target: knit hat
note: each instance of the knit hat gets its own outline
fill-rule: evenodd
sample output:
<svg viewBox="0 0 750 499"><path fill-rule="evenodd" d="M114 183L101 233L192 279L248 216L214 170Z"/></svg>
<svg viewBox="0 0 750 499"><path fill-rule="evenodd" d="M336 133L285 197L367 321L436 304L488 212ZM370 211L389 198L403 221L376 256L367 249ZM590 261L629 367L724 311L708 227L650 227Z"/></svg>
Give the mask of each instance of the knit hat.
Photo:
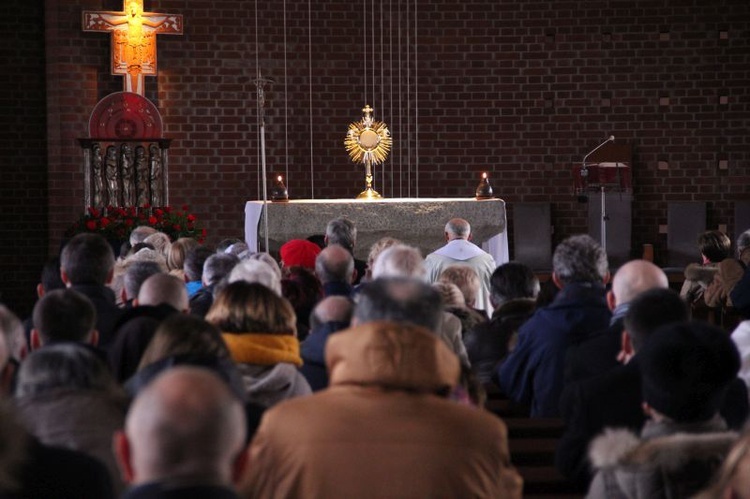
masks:
<svg viewBox="0 0 750 499"><path fill-rule="evenodd" d="M728 385L737 375L740 365L739 354L728 334L722 330L704 323L692 322L670 324L656 330L638 354L641 372L643 400L657 411L678 422L695 422L706 421L716 414L723 401Z"/></svg>
<svg viewBox="0 0 750 499"><path fill-rule="evenodd" d="M287 242L281 246L280 251L281 259L285 267L297 266L301 266L309 269L314 270L316 257L321 251L320 247L310 241L299 239L295 239Z"/></svg>

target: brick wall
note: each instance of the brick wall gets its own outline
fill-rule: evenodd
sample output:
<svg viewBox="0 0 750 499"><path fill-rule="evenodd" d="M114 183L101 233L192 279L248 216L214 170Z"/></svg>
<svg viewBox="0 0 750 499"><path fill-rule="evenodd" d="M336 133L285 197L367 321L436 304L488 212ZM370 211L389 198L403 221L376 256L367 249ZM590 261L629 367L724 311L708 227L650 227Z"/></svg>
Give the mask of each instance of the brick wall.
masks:
<svg viewBox="0 0 750 499"><path fill-rule="evenodd" d="M610 134L633 145L635 190L633 248L652 242L661 256L666 239L658 227L666 223L666 203L678 200L708 200L708 227L724 224L734 236L732 213L734 200L750 198L750 4L743 0L693 1L514 2L491 0L421 0L355 3L336 0L309 2L285 2L151 0L146 9L184 14L185 35L158 37L159 76L146 78L147 94L162 111L167 136L174 138L170 159L171 203L191 205L209 229L209 242L242 234L244 200L259 198L259 134L256 90L253 81L259 67L276 81L267 92L266 132L269 173L288 171L290 195L297 198L353 197L362 189L362 169L350 163L342 144L348 123L357 119L366 99L393 131L395 146L386 167L376 169L377 188L388 197L471 196L480 171L489 171L497 194L510 203L524 201L552 201L556 240L586 229L586 208L573 199L570 167ZM50 250L58 247L63 230L81 209L83 193L77 137L84 136L89 113L99 99L122 88L121 78L109 75L109 35L81 32L80 17L82 9L121 10L121 0L46 1L46 8ZM374 11L374 24L363 18Z"/></svg>
<svg viewBox="0 0 750 499"><path fill-rule="evenodd" d="M4 41L0 46L0 58L4 69L0 78L0 206L0 226L3 230L0 245L0 300L23 317L28 314L35 297L35 286L47 253L47 203L45 125L44 10L42 1L7 0L0 4L0 30Z"/></svg>

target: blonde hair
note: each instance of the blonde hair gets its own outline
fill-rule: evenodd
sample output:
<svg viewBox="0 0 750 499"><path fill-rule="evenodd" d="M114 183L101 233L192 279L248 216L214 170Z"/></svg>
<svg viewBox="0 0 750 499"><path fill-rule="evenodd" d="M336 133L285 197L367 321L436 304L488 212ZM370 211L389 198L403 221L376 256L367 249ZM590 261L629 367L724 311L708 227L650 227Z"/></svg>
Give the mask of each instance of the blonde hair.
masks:
<svg viewBox="0 0 750 499"><path fill-rule="evenodd" d="M440 293L444 308L461 308L466 306L464 297L459 288L455 284L447 282L436 282L432 286Z"/></svg>
<svg viewBox="0 0 750 499"><path fill-rule="evenodd" d="M262 284L237 281L229 284L220 291L206 316L206 320L216 326L224 333L240 333L288 334L296 336L296 315L292 306L287 299L281 297Z"/></svg>
<svg viewBox="0 0 750 499"><path fill-rule="evenodd" d="M746 430L736 441L725 458L721 466L717 471L711 486L705 489L694 498L697 499L721 499L727 497L747 497L740 492L746 492L748 484L748 471L750 468L750 431Z"/></svg>
<svg viewBox="0 0 750 499"><path fill-rule="evenodd" d="M169 248L169 251L167 257L167 264L170 270L182 270L187 253L192 249L199 245L198 241L192 238L185 237L177 239Z"/></svg>
<svg viewBox="0 0 750 499"><path fill-rule="evenodd" d="M471 307L475 305L480 286L480 280L476 271L471 267L467 265L451 265L443 270L439 277L438 282L445 282L454 284L458 287L464 298L465 304Z"/></svg>

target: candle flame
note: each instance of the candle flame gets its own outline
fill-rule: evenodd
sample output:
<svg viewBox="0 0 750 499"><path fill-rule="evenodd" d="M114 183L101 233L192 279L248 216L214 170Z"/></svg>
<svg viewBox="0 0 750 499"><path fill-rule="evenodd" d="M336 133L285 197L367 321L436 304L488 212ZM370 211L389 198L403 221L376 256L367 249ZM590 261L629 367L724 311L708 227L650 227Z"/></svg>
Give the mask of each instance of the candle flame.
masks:
<svg viewBox="0 0 750 499"><path fill-rule="evenodd" d="M282 177L280 174L277 178L278 183L279 182L282 182Z"/></svg>
<svg viewBox="0 0 750 499"><path fill-rule="evenodd" d="M482 174L482 178L484 179L488 179L486 178L488 177L487 172L483 172Z"/></svg>

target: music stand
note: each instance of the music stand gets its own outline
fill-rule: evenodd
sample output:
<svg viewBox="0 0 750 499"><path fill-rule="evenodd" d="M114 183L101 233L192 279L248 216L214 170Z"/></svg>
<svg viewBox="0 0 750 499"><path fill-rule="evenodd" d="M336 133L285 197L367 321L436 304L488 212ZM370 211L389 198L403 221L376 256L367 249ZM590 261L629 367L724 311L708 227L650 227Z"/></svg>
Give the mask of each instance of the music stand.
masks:
<svg viewBox="0 0 750 499"><path fill-rule="evenodd" d="M608 143L590 154L583 165L572 167L575 194L580 198L587 198L589 193L597 191L600 195L600 240L602 248L606 251L607 247L607 224L609 220L606 204L606 192L632 192L632 171L631 167L632 157L631 145L625 144Z"/></svg>

